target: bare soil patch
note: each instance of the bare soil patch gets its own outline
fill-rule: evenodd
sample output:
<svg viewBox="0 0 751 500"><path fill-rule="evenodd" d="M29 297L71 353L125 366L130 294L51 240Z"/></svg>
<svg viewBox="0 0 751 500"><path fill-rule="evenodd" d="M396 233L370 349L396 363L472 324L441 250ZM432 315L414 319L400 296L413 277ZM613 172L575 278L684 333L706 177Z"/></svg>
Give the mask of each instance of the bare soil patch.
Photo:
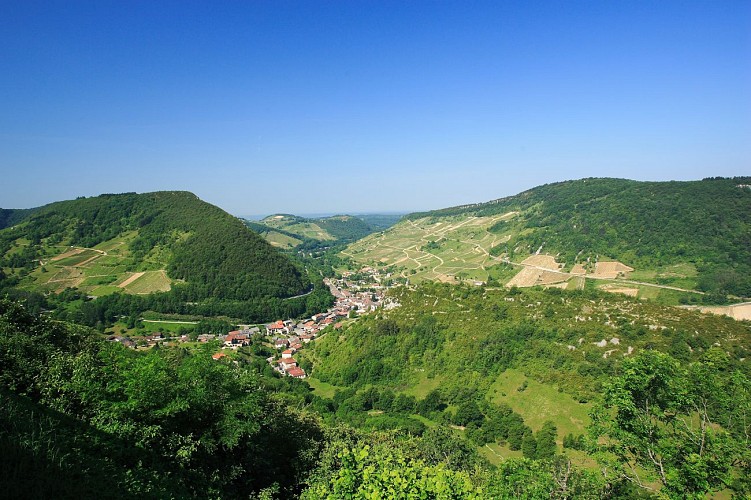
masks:
<svg viewBox="0 0 751 500"><path fill-rule="evenodd" d="M639 291L637 288L615 287L609 286L605 286L601 288L605 291L612 293L618 293L633 297L637 296Z"/></svg>
<svg viewBox="0 0 751 500"><path fill-rule="evenodd" d="M751 303L743 303L727 306L713 306L701 307L699 308L702 312L728 316L736 320L751 320Z"/></svg>
<svg viewBox="0 0 751 500"><path fill-rule="evenodd" d="M572 274L578 275L582 275L586 274L586 270L582 264L575 264L572 268L570 272Z"/></svg>
<svg viewBox="0 0 751 500"><path fill-rule="evenodd" d="M627 273L633 271L634 269L617 261L607 261L603 262L598 262L596 265L594 276L600 278L614 279L620 276L626 277Z"/></svg>
<svg viewBox="0 0 751 500"><path fill-rule="evenodd" d="M69 257L79 254L85 250L82 248L74 248L54 257L50 259L53 262Z"/></svg>
<svg viewBox="0 0 751 500"><path fill-rule="evenodd" d="M525 267L506 284L507 287L529 287L539 285L550 285L567 281L570 276L563 273L558 273L530 267Z"/></svg>
<svg viewBox="0 0 751 500"><path fill-rule="evenodd" d="M124 288L145 274L144 272L138 272L136 273L135 273L125 280L118 285L116 285L120 288Z"/></svg>
<svg viewBox="0 0 751 500"><path fill-rule="evenodd" d="M557 270L560 269L560 264L556 262L554 257L550 255L532 255L524 260L521 264L532 266L553 270Z"/></svg>

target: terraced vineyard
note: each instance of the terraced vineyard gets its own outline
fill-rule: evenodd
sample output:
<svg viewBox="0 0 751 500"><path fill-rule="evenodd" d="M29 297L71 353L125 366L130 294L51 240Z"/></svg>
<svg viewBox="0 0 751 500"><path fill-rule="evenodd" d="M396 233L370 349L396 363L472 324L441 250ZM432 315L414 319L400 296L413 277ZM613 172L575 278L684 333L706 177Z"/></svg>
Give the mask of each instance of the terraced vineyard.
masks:
<svg viewBox="0 0 751 500"><path fill-rule="evenodd" d="M427 279L448 282L464 280L487 280L493 267L503 263L502 259L491 255L489 250L506 241L509 237L491 233L489 228L500 221L508 220L514 217L515 211L500 215L488 217L472 217L460 216L437 219L430 217L403 221L385 232L371 235L351 245L341 253L360 263L376 267L394 266L401 276L416 282Z"/></svg>
<svg viewBox="0 0 751 500"><path fill-rule="evenodd" d="M691 182L653 183L611 179L584 179L542 186L517 195L489 202L408 215L395 226L351 244L342 254L354 261L355 265L390 269L394 275L413 283L423 281L486 283L490 285L526 287L537 286L576 289L588 287L645 299L654 299L666 304L686 304L742 302L751 295L751 286L747 271L749 198L741 179L713 179Z"/></svg>
<svg viewBox="0 0 751 500"><path fill-rule="evenodd" d="M91 248L71 246L52 246L47 248L47 257L40 259L40 266L31 273L22 287L33 290L39 289L59 293L68 288L76 288L92 296L102 296L118 291L136 294L147 294L159 291L167 291L171 289L172 280L168 277L165 269L152 269L159 265L154 256L148 256L140 264L134 261L128 248L129 242L136 238L138 232L132 231L112 240L105 241Z"/></svg>

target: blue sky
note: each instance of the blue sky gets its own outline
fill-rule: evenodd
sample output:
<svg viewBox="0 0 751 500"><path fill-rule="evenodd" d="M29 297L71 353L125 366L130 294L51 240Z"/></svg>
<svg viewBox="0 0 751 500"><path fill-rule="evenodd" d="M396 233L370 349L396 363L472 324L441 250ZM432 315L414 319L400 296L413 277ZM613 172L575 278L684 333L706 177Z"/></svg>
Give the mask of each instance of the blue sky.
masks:
<svg viewBox="0 0 751 500"><path fill-rule="evenodd" d="M548 182L592 176L663 180L751 174L751 1L714 1L391 2L387 1L111 2L5 0L0 7L0 207L24 208L73 197L125 191L188 190L234 214L367 212L430 209L493 199Z"/></svg>

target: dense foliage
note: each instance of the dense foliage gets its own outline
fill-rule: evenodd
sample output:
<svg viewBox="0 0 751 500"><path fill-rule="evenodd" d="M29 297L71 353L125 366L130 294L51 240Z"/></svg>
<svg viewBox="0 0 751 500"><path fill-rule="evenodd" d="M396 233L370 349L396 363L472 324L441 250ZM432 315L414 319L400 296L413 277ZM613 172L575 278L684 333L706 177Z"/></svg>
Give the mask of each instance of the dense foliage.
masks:
<svg viewBox="0 0 751 500"><path fill-rule="evenodd" d="M0 229L12 226L21 222L26 218L32 214L36 209L4 209L0 208Z"/></svg>
<svg viewBox="0 0 751 500"><path fill-rule="evenodd" d="M751 379L740 371L731 369L726 354L720 350L711 350L699 361L682 367L678 361L663 353L649 351L624 363L621 375L606 386L603 402L594 413L593 436L600 448L600 460L614 476L623 478L647 489L654 489L648 482L656 477L664 494L672 498L705 498L707 493L728 488L748 493L751 488Z"/></svg>
<svg viewBox="0 0 751 500"><path fill-rule="evenodd" d="M599 257L614 258L632 266L645 268L682 262L694 262L700 273L700 288L707 291L751 297L751 189L741 186L751 184L749 177L731 179L719 178L688 182L641 182L617 179L587 179L543 185L517 195L482 204L468 205L423 213L409 214L409 218L467 215L487 216L519 211L518 216L499 223L491 230L512 236L506 243L495 248L493 253L528 254L542 247L567 265Z"/></svg>
<svg viewBox="0 0 751 500"><path fill-rule="evenodd" d="M0 439L3 446L0 485L4 494L16 498L39 497L148 497L244 497L268 488L285 497L295 494L314 465L323 440L323 430L315 417L291 408L263 388L257 375L232 364L212 360L213 345L194 352L172 349L153 349L143 353L99 340L88 330L32 316L20 305L3 299L0 303ZM60 481L63 476L77 481Z"/></svg>
<svg viewBox="0 0 751 500"><path fill-rule="evenodd" d="M423 283L414 291L403 288L393 290L390 298L401 305L393 310L362 318L335 336L327 336L315 345L316 357L322 360L314 372L320 380L342 386L362 386L373 383L397 385L413 383L418 372L441 379L443 374L452 373L444 382L444 393L448 399L473 389L485 391L494 378L508 368L517 368L542 383L554 383L582 401L591 400L599 391L603 382L618 372L620 363L631 353L646 349L660 349L684 361L697 360L713 344L718 343L732 355L731 362L744 367L740 360L750 356L751 333L746 325L726 318L677 309L592 291L492 289L431 283Z"/></svg>

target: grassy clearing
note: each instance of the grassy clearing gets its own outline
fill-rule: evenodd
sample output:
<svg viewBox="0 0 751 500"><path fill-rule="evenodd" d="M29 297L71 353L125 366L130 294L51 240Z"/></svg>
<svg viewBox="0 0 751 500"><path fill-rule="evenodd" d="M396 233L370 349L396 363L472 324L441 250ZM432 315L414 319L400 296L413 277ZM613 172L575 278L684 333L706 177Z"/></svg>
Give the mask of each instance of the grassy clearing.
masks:
<svg viewBox="0 0 751 500"><path fill-rule="evenodd" d="M107 285L103 286L99 286L92 289L89 293L94 296L101 296L106 295L117 292L121 289L116 286Z"/></svg>
<svg viewBox="0 0 751 500"><path fill-rule="evenodd" d="M540 429L545 421L549 420L554 422L557 428L560 439L568 433L580 434L584 433L590 421L589 414L591 405L579 403L566 393L560 392L553 386L541 384L528 378L520 371L509 369L499 376L491 386L487 397L494 403L506 403L523 417L526 424L536 431ZM526 380L527 384L526 390L521 391L517 390Z"/></svg>
<svg viewBox="0 0 751 500"><path fill-rule="evenodd" d="M306 380L310 386L315 392L319 396L325 398L332 398L337 390L343 390L347 388L341 387L337 386L327 383L323 382L313 377L308 377Z"/></svg>
<svg viewBox="0 0 751 500"><path fill-rule="evenodd" d="M427 394L431 391L438 388L441 384L443 378L439 376L431 378L428 378L426 372L417 372L415 384L402 391L406 394L414 396L419 400L424 399Z"/></svg>
<svg viewBox="0 0 751 500"><path fill-rule="evenodd" d="M502 446L496 443L489 443L484 446L478 448L478 451L494 465L498 465L504 460L511 458L522 458L523 454L520 450L514 451L507 446Z"/></svg>
<svg viewBox="0 0 751 500"><path fill-rule="evenodd" d="M271 244L276 247L286 249L293 248L299 245L303 241L272 230L264 234L264 238Z"/></svg>
<svg viewBox="0 0 751 500"><path fill-rule="evenodd" d="M77 266L95 257L101 256L101 253L95 251L90 249L86 249L81 252L71 256L63 258L54 262L54 265L60 267L70 267Z"/></svg>
<svg viewBox="0 0 751 500"><path fill-rule="evenodd" d="M416 414L411 414L410 417L411 418L418 421L422 422L425 426L429 428L433 427L437 427L439 424L423 416Z"/></svg>
<svg viewBox="0 0 751 500"><path fill-rule="evenodd" d="M148 321L142 321L145 328L150 330L164 332L177 333L182 330L183 331L187 329L191 331L194 327L194 325L176 322L164 321L155 321L152 320Z"/></svg>

